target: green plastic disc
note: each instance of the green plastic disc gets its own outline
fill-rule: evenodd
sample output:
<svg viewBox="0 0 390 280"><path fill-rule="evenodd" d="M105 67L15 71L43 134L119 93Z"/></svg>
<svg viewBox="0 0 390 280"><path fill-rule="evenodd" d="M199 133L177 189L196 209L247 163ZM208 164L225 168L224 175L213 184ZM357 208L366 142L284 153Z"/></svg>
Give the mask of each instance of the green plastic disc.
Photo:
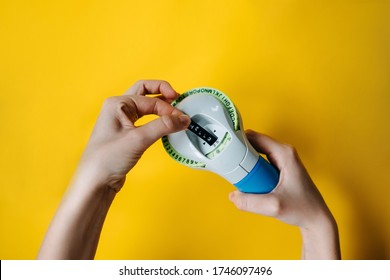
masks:
<svg viewBox="0 0 390 280"><path fill-rule="evenodd" d="M182 94L175 100L171 104L175 107L182 101L189 96L196 94L201 94L210 95L218 99L224 106L228 112L232 122L235 131L239 130L240 128L238 113L232 101L223 93L215 89L207 87L198 87L190 90ZM187 158L174 149L169 141L168 136L163 136L162 140L164 148L169 155L176 161L186 166L194 168L206 168L206 163ZM218 148L207 155L208 158L213 158L215 153L218 152ZM224 138L225 141L221 141L222 146L226 144L225 142L229 140L225 137Z"/></svg>

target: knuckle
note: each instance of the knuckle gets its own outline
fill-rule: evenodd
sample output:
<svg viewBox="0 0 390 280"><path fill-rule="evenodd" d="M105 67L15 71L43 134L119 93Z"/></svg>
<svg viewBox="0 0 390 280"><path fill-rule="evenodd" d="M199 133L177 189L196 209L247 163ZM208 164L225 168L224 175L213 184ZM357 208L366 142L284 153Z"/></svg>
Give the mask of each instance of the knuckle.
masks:
<svg viewBox="0 0 390 280"><path fill-rule="evenodd" d="M105 99L103 104L103 108L105 111L109 111L121 116L124 112L128 117L132 115L131 112L132 104L133 100L131 99L126 102L122 97L118 96L113 96L115 97L109 97Z"/></svg>
<svg viewBox="0 0 390 280"><path fill-rule="evenodd" d="M109 97L105 99L103 103L103 107L107 108L106 107L110 108L114 106L118 103L118 97L114 96L113 97Z"/></svg>
<svg viewBox="0 0 390 280"><path fill-rule="evenodd" d="M285 154L289 156L289 157L294 159L297 158L298 158L298 153L295 147L289 144L285 144L284 146L284 150Z"/></svg>
<svg viewBox="0 0 390 280"><path fill-rule="evenodd" d="M270 198L268 204L268 209L270 216L277 217L281 216L283 213L283 207L281 202L278 198L274 197L272 198Z"/></svg>
<svg viewBox="0 0 390 280"><path fill-rule="evenodd" d="M236 206L239 210L246 211L248 208L248 201L246 197L242 197L237 201Z"/></svg>
<svg viewBox="0 0 390 280"><path fill-rule="evenodd" d="M118 112L120 112L125 111L123 112L127 113L128 109L126 102L119 100L117 100L114 104L115 107Z"/></svg>
<svg viewBox="0 0 390 280"><path fill-rule="evenodd" d="M145 84L145 80L137 80L125 93L125 95L129 95L133 96L142 95L142 93L144 89Z"/></svg>
<svg viewBox="0 0 390 280"><path fill-rule="evenodd" d="M145 82L145 80L140 79L136 81L134 85L137 86L143 85Z"/></svg>

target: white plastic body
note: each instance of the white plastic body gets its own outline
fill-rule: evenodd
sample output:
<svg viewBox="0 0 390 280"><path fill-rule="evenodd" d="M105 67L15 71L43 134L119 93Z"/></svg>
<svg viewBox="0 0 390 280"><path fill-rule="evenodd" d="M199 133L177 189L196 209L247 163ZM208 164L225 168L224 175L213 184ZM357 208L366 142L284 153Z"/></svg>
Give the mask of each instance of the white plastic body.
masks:
<svg viewBox="0 0 390 280"><path fill-rule="evenodd" d="M233 123L228 112L222 103L213 96L204 94L195 94L187 97L175 106L187 115L205 129L216 135L218 138L217 142L212 146L209 145L190 131L182 131L168 135L169 142L176 151L188 158L197 161L205 163L205 166L197 169L208 170L218 174L234 185L247 176L256 164L259 158L259 155L250 144L247 139L242 130L241 116L238 116L240 124L240 129L235 131ZM231 138L224 147L216 151L210 156L205 156L219 145L223 137L227 133Z"/></svg>

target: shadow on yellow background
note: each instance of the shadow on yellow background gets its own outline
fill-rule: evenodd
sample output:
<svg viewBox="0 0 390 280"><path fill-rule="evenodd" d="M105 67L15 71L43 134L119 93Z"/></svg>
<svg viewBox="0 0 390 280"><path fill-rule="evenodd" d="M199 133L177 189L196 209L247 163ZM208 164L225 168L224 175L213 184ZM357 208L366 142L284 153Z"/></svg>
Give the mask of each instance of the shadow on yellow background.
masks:
<svg viewBox="0 0 390 280"><path fill-rule="evenodd" d="M266 133L281 141L295 145L306 166L338 221L343 257L347 259L390 259L389 193L390 141L390 41L389 2L383 1L154 1L68 1L0 1L0 128L1 132L0 149L0 259L30 259L35 258L47 227L62 197L91 131L103 101L107 97L121 94L138 79L167 79L180 93L197 86L210 86L225 92L235 103L242 115L245 127ZM272 219L238 211L228 200L228 193L235 188L214 174L188 169L171 160L165 153L160 143L155 143L128 176L126 184L111 208L104 227L96 258L101 259L296 259L300 257L301 240L298 229Z"/></svg>

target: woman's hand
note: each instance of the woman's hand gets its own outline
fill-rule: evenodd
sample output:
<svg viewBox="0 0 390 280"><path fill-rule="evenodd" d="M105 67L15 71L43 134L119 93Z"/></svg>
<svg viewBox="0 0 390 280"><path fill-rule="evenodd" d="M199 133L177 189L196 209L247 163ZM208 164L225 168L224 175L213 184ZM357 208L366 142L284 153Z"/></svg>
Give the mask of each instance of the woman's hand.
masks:
<svg viewBox="0 0 390 280"><path fill-rule="evenodd" d="M288 145L282 144L267 136L253 131L248 131L247 134L248 139L254 148L261 153L266 154L271 163L280 171L280 179L278 184L272 192L267 194L248 194L237 191L231 193L229 198L239 209L267 216L274 217L286 223L298 226L300 228L303 239L303 243L302 258L315 259L340 259L340 252L337 225L330 211L320 193L313 182L301 161L295 149Z"/></svg>
<svg viewBox="0 0 390 280"><path fill-rule="evenodd" d="M121 188L130 169L135 165L147 148L160 138L165 135L185 129L190 123L190 118L169 104L169 103L175 99L178 95L168 82L155 80L139 81L122 96L112 97L106 99L86 148L78 169L78 176L88 177L97 181L94 184L102 186L108 186L118 192ZM134 124L141 116L153 114L160 116L159 118L139 127ZM149 94L159 95L152 98L144 96Z"/></svg>
<svg viewBox="0 0 390 280"><path fill-rule="evenodd" d="M178 95L166 81L139 81L123 96L108 98L104 104L75 175L55 215L46 234L38 255L38 259L90 259L94 257L102 228L110 206L116 195L123 185L127 174L138 161L146 149L162 136L185 129L190 123L190 118L169 104ZM139 127L134 124L142 115L155 114L161 117ZM144 95L154 94L159 95L151 98Z"/></svg>

